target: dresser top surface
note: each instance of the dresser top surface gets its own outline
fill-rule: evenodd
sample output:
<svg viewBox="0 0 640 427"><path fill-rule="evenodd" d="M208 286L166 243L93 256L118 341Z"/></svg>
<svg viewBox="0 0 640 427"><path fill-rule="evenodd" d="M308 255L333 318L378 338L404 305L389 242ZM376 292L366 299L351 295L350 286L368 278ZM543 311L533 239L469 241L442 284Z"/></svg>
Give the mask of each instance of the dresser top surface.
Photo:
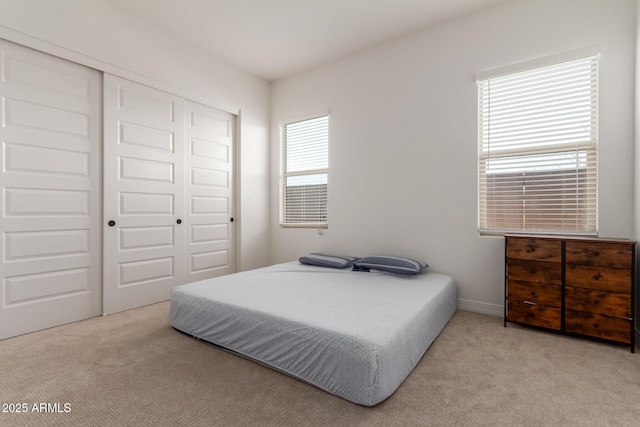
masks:
<svg viewBox="0 0 640 427"><path fill-rule="evenodd" d="M505 234L505 238L511 237L516 238L542 239L555 240L577 241L588 242L611 243L616 243L633 245L636 244L636 241L628 239L622 238L610 238L596 237L574 236L550 235L526 234L521 234L512 233L508 234Z"/></svg>

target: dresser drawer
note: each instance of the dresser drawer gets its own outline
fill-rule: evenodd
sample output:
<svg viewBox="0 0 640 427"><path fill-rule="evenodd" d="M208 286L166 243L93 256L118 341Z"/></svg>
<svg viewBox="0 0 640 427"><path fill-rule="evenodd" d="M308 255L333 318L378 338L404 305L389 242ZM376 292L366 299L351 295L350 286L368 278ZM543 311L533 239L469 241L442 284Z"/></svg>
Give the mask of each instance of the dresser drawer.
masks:
<svg viewBox="0 0 640 427"><path fill-rule="evenodd" d="M552 307L508 300L507 320L510 321L557 330L561 330L561 308Z"/></svg>
<svg viewBox="0 0 640 427"><path fill-rule="evenodd" d="M632 266L632 249L631 245L618 243L567 241L565 251L566 262L570 264L578 264L610 267L625 268L630 269Z"/></svg>
<svg viewBox="0 0 640 427"><path fill-rule="evenodd" d="M575 310L606 315L624 318L631 318L631 298L630 294L571 287L567 286L565 289L565 306L567 310Z"/></svg>
<svg viewBox="0 0 640 427"><path fill-rule="evenodd" d="M507 276L509 280L513 280L537 283L544 283L558 285L562 285L562 265L559 263L549 262L533 261L514 259L507 259Z"/></svg>
<svg viewBox="0 0 640 427"><path fill-rule="evenodd" d="M597 314L572 310L565 310L565 331L629 344L631 341L631 320Z"/></svg>
<svg viewBox="0 0 640 427"><path fill-rule="evenodd" d="M555 307L561 307L561 286L555 285L517 281L509 279L507 285L508 300L527 302Z"/></svg>
<svg viewBox="0 0 640 427"><path fill-rule="evenodd" d="M611 291L625 293L631 293L631 270L627 269L582 265L566 264L565 279L566 286L570 286Z"/></svg>
<svg viewBox="0 0 640 427"><path fill-rule="evenodd" d="M513 237L508 237L507 242L507 258L554 262L561 262L562 258L562 242L557 240L549 240L537 238Z"/></svg>

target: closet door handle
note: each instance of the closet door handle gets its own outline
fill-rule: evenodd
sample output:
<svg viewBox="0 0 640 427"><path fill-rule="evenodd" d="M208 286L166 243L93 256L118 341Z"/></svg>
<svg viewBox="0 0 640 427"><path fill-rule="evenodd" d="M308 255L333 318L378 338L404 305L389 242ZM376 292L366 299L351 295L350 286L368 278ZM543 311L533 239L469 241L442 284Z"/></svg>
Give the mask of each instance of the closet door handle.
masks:
<svg viewBox="0 0 640 427"><path fill-rule="evenodd" d="M117 223L113 220L109 220L111 221L108 221L108 225L111 227L115 226L116 224Z"/></svg>
<svg viewBox="0 0 640 427"><path fill-rule="evenodd" d="M179 224L183 223L182 222L182 220L181 219L177 219L176 223Z"/></svg>
<svg viewBox="0 0 640 427"><path fill-rule="evenodd" d="M234 222L234 218L232 216L230 219L230 222Z"/></svg>

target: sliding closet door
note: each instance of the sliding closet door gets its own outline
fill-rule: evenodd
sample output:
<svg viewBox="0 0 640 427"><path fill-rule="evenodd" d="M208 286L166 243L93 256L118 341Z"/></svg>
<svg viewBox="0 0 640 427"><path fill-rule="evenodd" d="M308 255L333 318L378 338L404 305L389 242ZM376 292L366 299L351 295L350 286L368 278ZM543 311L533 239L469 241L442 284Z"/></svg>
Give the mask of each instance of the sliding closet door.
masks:
<svg viewBox="0 0 640 427"><path fill-rule="evenodd" d="M100 181L101 101L101 74L97 71L4 41L0 39L0 115L2 119L0 129L0 164L1 210L0 231L2 239L0 310L0 339L100 315L101 310L101 237L100 232L101 204Z"/></svg>
<svg viewBox="0 0 640 427"><path fill-rule="evenodd" d="M186 196L189 227L185 248L188 265L187 276L184 281L189 282L235 272L233 212L233 145L235 125L234 115L200 104L186 101L186 150L187 176Z"/></svg>
<svg viewBox="0 0 640 427"><path fill-rule="evenodd" d="M184 110L181 98L130 81L105 74L104 79L104 291L104 312L108 314L169 299L170 288L181 283L185 265L183 246L185 229L184 202Z"/></svg>
<svg viewBox="0 0 640 427"><path fill-rule="evenodd" d="M140 84L105 74L104 83L104 313L112 313L169 299L172 287L192 281L235 272L232 218L232 156L234 121L231 115Z"/></svg>

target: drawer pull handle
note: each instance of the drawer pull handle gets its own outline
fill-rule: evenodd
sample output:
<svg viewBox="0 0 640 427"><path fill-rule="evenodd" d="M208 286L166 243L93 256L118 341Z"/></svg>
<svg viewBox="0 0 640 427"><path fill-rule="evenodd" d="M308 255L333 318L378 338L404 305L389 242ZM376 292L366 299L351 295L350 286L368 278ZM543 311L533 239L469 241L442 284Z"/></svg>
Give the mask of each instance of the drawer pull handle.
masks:
<svg viewBox="0 0 640 427"><path fill-rule="evenodd" d="M595 305L599 304L599 300L594 300L594 304L597 304Z"/></svg>
<svg viewBox="0 0 640 427"><path fill-rule="evenodd" d="M602 277L599 273L594 276L593 277L594 280L598 280L602 278Z"/></svg>

